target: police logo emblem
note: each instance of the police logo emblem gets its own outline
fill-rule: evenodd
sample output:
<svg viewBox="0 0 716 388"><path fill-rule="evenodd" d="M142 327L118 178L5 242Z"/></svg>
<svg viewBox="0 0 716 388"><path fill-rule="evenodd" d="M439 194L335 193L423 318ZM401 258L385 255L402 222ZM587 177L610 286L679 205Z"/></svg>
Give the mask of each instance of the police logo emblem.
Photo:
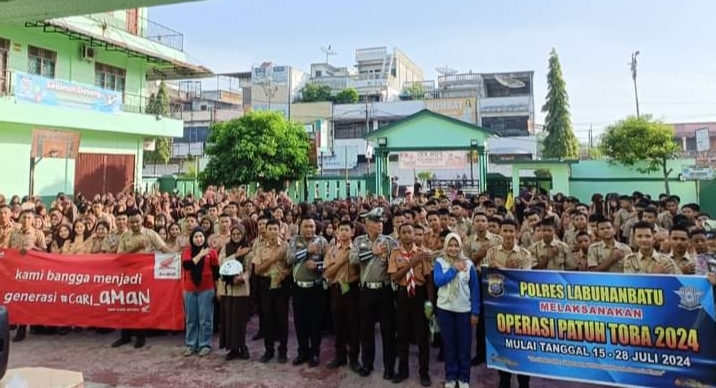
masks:
<svg viewBox="0 0 716 388"><path fill-rule="evenodd" d="M111 234L108 236L109 244L112 245L116 245L118 242L118 238L115 234Z"/></svg>
<svg viewBox="0 0 716 388"><path fill-rule="evenodd" d="M695 310L701 308L701 299L703 296L705 294L694 287L682 287L677 291L674 292L680 297L679 307L690 311Z"/></svg>
<svg viewBox="0 0 716 388"><path fill-rule="evenodd" d="M488 277L488 292L491 296L495 297L499 297L503 296L505 292L504 287L504 276L499 274L490 274Z"/></svg>

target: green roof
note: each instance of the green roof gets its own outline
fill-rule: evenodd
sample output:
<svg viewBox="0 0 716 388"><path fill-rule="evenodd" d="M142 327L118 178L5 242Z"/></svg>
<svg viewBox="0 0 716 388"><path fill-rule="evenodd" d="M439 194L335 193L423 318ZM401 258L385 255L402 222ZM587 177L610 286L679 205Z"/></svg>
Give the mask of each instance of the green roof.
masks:
<svg viewBox="0 0 716 388"><path fill-rule="evenodd" d="M497 133L491 130L451 117L437 113L427 109L424 109L418 112L382 127L365 135L363 139L375 139L380 135L396 127L404 124L410 121L418 119L423 117L430 116L453 123L454 124L479 132L492 136L499 137Z"/></svg>

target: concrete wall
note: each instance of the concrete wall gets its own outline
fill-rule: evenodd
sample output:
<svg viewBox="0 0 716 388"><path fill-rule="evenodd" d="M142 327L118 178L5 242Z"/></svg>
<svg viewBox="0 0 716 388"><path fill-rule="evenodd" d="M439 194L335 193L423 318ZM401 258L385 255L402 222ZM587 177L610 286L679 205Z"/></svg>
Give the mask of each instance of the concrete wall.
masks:
<svg viewBox="0 0 716 388"><path fill-rule="evenodd" d="M633 169L618 165L612 165L605 161L594 160L592 161L583 161L572 166L572 172L570 180L570 195L578 197L581 201L589 201L593 193L600 193L604 194L614 192L622 194L630 194L636 190L656 198L660 193L664 193L664 185L663 178L660 173L648 174L642 174ZM697 185L695 181L679 181L679 175L683 166L694 165L694 159L672 160L668 166L674 169L670 176L670 184L671 194L681 196L682 203L697 202Z"/></svg>
<svg viewBox="0 0 716 388"><path fill-rule="evenodd" d="M29 185L30 153L32 138L32 125L17 124L0 122L0 176L4 176L0 183L0 193L7 195L17 194L22 196L28 192ZM95 131L86 130L81 132L79 152L84 153L127 154L135 155L135 177L141 177L143 136L133 135L125 135L119 136L115 133L106 133ZM50 196L55 195L59 192L74 194L75 160L43 158L37 165L35 173L35 195Z"/></svg>

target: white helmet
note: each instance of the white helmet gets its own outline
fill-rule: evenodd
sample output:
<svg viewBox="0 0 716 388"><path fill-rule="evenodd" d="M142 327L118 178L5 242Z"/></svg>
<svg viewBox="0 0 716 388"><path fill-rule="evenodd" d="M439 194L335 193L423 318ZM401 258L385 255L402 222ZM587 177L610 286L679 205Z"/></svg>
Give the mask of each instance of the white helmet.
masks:
<svg viewBox="0 0 716 388"><path fill-rule="evenodd" d="M235 260L231 260L224 262L221 266L218 273L222 276L235 276L243 274L243 266L239 261Z"/></svg>

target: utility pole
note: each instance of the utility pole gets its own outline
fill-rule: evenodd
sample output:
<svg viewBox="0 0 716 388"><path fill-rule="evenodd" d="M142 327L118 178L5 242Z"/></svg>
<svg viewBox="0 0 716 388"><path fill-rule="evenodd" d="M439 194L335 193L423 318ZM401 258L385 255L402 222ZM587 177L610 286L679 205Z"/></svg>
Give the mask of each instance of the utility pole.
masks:
<svg viewBox="0 0 716 388"><path fill-rule="evenodd" d="M589 146L590 152L593 147L593 128L592 124L590 124L589 135Z"/></svg>
<svg viewBox="0 0 716 388"><path fill-rule="evenodd" d="M632 80L633 80L635 97L636 111L637 118L641 117L640 116L640 112L638 96L637 79L637 57L641 52L637 50L637 51L633 52L631 56L631 61L629 64L631 68Z"/></svg>

